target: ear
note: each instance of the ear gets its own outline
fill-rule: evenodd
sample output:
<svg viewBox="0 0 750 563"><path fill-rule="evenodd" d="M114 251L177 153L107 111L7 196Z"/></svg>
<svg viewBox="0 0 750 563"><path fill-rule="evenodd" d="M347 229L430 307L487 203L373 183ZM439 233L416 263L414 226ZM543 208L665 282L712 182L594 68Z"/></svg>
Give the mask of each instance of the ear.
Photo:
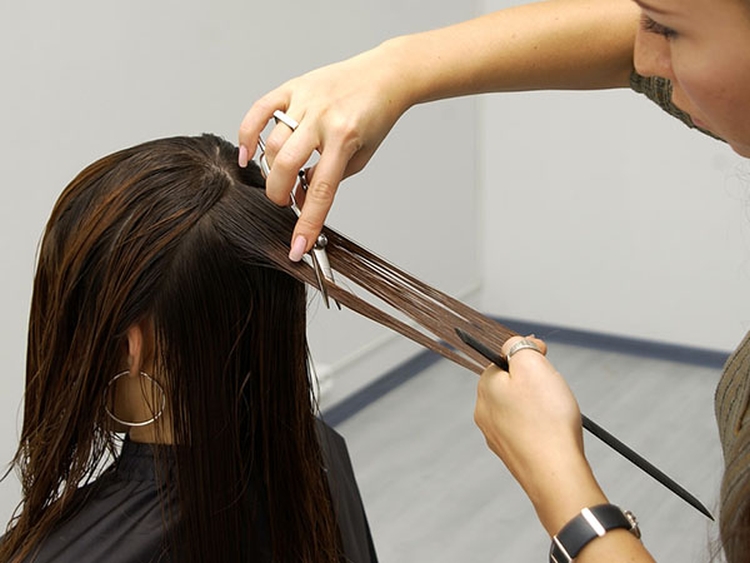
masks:
<svg viewBox="0 0 750 563"><path fill-rule="evenodd" d="M127 331L127 346L129 375L132 377L138 377L142 368L144 361L144 333L140 324L133 324Z"/></svg>

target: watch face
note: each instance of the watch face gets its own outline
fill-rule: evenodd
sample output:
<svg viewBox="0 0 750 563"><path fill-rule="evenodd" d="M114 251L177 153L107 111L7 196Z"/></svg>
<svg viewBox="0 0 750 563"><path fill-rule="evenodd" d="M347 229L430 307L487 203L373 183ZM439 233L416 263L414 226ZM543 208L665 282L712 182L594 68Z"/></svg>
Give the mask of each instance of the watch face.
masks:
<svg viewBox="0 0 750 563"><path fill-rule="evenodd" d="M635 516L631 511L626 510L622 512L626 518L631 526L630 531L636 538L641 539L641 532L637 520Z"/></svg>

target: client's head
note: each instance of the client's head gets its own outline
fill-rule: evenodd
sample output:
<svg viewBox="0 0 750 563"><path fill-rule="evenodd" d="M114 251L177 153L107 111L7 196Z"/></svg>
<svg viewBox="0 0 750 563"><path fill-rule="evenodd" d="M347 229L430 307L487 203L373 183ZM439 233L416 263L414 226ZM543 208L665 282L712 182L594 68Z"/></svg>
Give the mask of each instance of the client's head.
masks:
<svg viewBox="0 0 750 563"><path fill-rule="evenodd" d="M29 328L26 399L22 440L18 459L23 469L25 494L21 525L26 516L44 521L62 513L77 487L91 479L104 455L112 446L113 418L123 421L156 421L132 431L134 439L175 443L180 496L191 498L178 506L184 523L194 518L197 529L222 528L221 544L240 543L232 512L251 481L262 482L272 536L284 535L283 547L279 560L292 553L317 561L321 552L335 548L335 533L316 439L306 361L304 284L283 271L287 251L284 246L294 224L294 214L267 201L257 168L239 169L235 147L215 136L207 136L156 140L104 157L81 172L62 193L52 213L40 250ZM293 510L323 530L319 539L311 539L307 529L283 512ZM222 560L220 547L211 546L213 556Z"/></svg>
<svg viewBox="0 0 750 563"><path fill-rule="evenodd" d="M122 393L129 393L128 378L144 383L139 373L146 372L161 385L148 387L168 399L164 414L151 426L168 433L154 438L201 447L202 434L211 424L226 432L226 412L247 385L266 385L263 404L245 406L261 413L278 395L287 406L298 396L302 405L309 406L309 391L305 374L305 300L303 284L278 269L285 253L281 236L292 228L292 213L268 202L262 193L263 181L256 168L241 169L233 164L234 146L208 134L197 138L176 138L153 141L107 156L85 169L62 193L50 218L40 252L30 322L28 362L29 384L46 411L26 413L31 430L37 413L49 420L51 407L67 411L69 405L87 405L59 418L59 435L75 437L75 447L88 449L89 429L112 426L108 416ZM112 379L125 371L127 376L116 382ZM272 384L260 380L273 376Z"/></svg>
<svg viewBox="0 0 750 563"><path fill-rule="evenodd" d="M200 447L203 432L213 424L226 432L224 408L234 404L242 389L271 375L274 381L263 392L266 402L246 407L262 412L278 393L286 406L301 398L300 404L309 405L309 391L305 375L305 297L303 284L278 269L285 254L281 236L291 230L292 214L269 203L262 193L263 181L256 168L241 169L233 164L234 146L208 134L197 138L176 138L153 141L107 156L85 169L62 193L50 218L40 251L30 322L28 364L29 384L46 412L25 413L31 430L37 413L49 420L51 407L67 412L69 405L87 405L59 418L60 436L75 437L75 447L88 449L89 429L112 426L106 411L112 412L128 390L127 379L143 382L139 373L146 372L161 385L147 387L168 399L164 415L151 426L168 433L154 436L156 441L173 441ZM145 401L160 412L162 406ZM114 376L128 375L115 383Z"/></svg>

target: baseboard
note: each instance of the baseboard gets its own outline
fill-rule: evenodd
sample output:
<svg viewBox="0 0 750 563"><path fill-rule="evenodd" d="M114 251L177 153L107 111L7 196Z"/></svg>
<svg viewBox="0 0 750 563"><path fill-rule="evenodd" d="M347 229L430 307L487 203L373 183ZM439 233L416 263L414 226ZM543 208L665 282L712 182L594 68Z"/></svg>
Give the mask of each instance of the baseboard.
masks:
<svg viewBox="0 0 750 563"><path fill-rule="evenodd" d="M694 347L643 339L622 336L541 323L509 318L492 317L498 322L512 329L520 334L534 334L545 341L562 343L600 350L622 353L707 367L721 368L731 352L718 350Z"/></svg>
<svg viewBox="0 0 750 563"><path fill-rule="evenodd" d="M515 319L492 317L497 321L520 334L534 334L550 343L556 342L599 350L621 353L719 369L723 366L729 356L729 352L685 346L607 334ZM335 427L411 379L443 358L429 350L424 350L372 380L349 395L329 403L322 408L322 417L329 424Z"/></svg>

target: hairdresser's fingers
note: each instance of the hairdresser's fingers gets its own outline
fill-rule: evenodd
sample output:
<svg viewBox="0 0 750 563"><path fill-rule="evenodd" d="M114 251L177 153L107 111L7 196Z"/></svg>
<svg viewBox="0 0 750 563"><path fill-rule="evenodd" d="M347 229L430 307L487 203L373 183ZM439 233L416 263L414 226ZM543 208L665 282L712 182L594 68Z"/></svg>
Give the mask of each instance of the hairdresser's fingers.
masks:
<svg viewBox="0 0 750 563"><path fill-rule="evenodd" d="M298 181L293 191L296 203L301 210L303 208L305 201L307 192L307 188L303 187L302 181ZM305 186L309 187L311 181L316 169L317 165L316 163L315 165L308 167L303 170L305 181Z"/></svg>
<svg viewBox="0 0 750 563"><path fill-rule="evenodd" d="M289 258L294 261L299 261L304 254L311 249L321 230L332 205L339 184L350 160L356 149L353 147L348 150L343 147L328 147L321 152L321 157L311 177L310 186L306 193L303 207L292 236L292 243Z"/></svg>
<svg viewBox="0 0 750 563"><path fill-rule="evenodd" d="M266 182L266 191L268 198L280 205L288 205L290 201L290 194L298 182L299 172L315 151L319 143L315 134L302 124L293 132L285 124L279 123L274 128L268 138L266 145L266 155L270 169Z"/></svg>
<svg viewBox="0 0 750 563"><path fill-rule="evenodd" d="M580 432L581 422L577 402L566 382L545 355L547 348L543 341L532 336L524 338L516 336L509 339L502 347L502 354L506 356L513 346L525 340L533 342L539 349L523 348L517 350L508 360L510 367L508 372L491 365L483 374L478 385L477 422L481 428L499 433L499 442L513 442L513 433L525 427L540 434L536 437L540 439L549 431L553 437L564 427L573 430L573 434Z"/></svg>
<svg viewBox="0 0 750 563"><path fill-rule="evenodd" d="M530 341L537 346L538 350L526 348L523 349L518 352L514 353L514 358L516 353L526 350L536 353L540 353L546 357L547 351L547 346L545 342L534 335L529 335L524 337L520 336L514 336L505 341L500 352L503 356L507 356L508 351L516 344L523 340Z"/></svg>
<svg viewBox="0 0 750 563"><path fill-rule="evenodd" d="M530 335L526 337L526 338L532 341L539 346L540 349L542 354L546 356L548 349L546 344L547 343L542 340L538 338L537 339L534 335Z"/></svg>
<svg viewBox="0 0 750 563"><path fill-rule="evenodd" d="M524 488L531 483L527 479L536 473L539 467L552 466L571 455L574 459L583 455L581 417L577 402L566 382L544 356L532 350L521 350L510 359L510 373L502 370L496 366L491 366L482 374L477 389L477 399L474 416L476 423L483 433L490 449L501 458Z"/></svg>
<svg viewBox="0 0 750 563"><path fill-rule="evenodd" d="M256 101L246 113L241 123L238 134L239 150L238 165L245 168L256 152L258 144L258 137L271 119L275 110L280 109L285 110L289 103L289 96L283 88L277 88Z"/></svg>
<svg viewBox="0 0 750 563"><path fill-rule="evenodd" d="M288 123L278 121L265 139L265 159L270 169L266 183L266 191L269 199L280 205L288 205L290 193L296 184L298 172L318 146L318 140L309 134L303 135L297 133L304 113L296 113L294 109L287 109L290 97L283 85L255 102L244 118L240 128L239 140L240 144L239 157L239 166L246 166L250 157L254 154L260 132L267 126L269 120L275 119L273 114L278 110L284 111L293 123L299 124L294 130ZM294 134L296 142L288 142ZM253 145L253 150L248 149L248 145Z"/></svg>
<svg viewBox="0 0 750 563"><path fill-rule="evenodd" d="M359 151L348 163L343 176L344 179L357 172L360 171L366 162L358 166L357 162L362 151ZM294 190L295 199L299 207L302 208L304 204L307 192L300 182L298 182ZM308 187L311 183L312 179L316 172L317 167L317 163L303 169L305 180Z"/></svg>

